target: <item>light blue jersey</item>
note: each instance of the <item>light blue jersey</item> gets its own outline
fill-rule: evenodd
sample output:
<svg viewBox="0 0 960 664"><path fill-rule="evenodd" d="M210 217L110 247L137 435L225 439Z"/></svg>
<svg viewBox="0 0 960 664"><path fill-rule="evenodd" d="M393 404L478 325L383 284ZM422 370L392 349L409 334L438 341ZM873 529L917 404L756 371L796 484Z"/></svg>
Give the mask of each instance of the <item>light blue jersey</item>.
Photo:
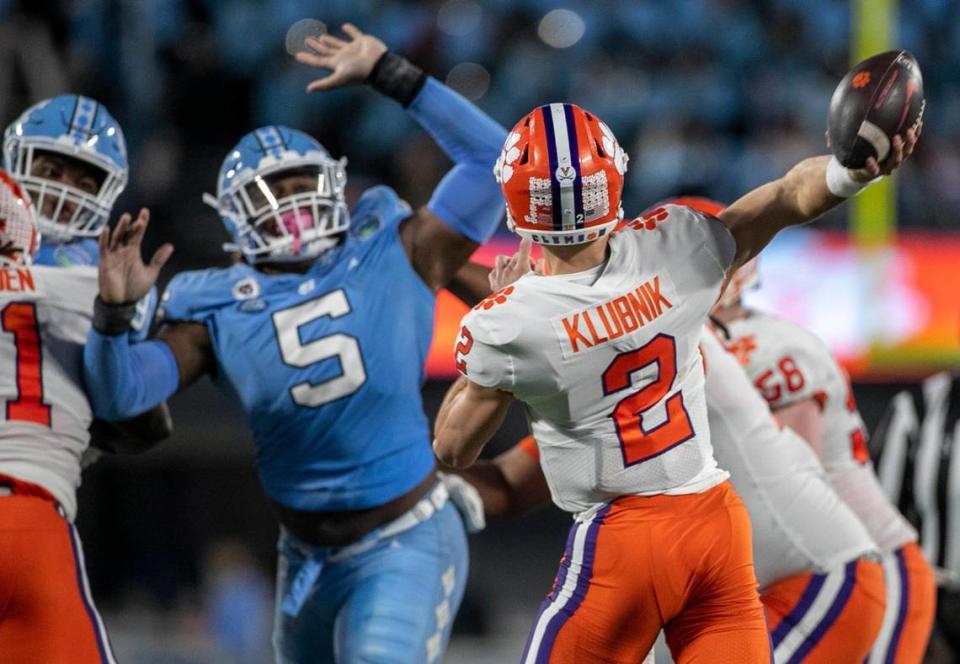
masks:
<svg viewBox="0 0 960 664"><path fill-rule="evenodd" d="M414 270L401 245L398 227L412 212L391 188L380 186L366 191L351 213L351 226L346 241L317 260L305 274L265 274L244 263L227 268L181 273L172 280L162 298L157 318L164 321L194 321L207 325L217 363L215 379L222 389L239 396L253 432L258 468L264 488L273 499L290 508L315 511L357 510L381 505L417 487L435 465L420 394L432 332L434 295Z"/></svg>

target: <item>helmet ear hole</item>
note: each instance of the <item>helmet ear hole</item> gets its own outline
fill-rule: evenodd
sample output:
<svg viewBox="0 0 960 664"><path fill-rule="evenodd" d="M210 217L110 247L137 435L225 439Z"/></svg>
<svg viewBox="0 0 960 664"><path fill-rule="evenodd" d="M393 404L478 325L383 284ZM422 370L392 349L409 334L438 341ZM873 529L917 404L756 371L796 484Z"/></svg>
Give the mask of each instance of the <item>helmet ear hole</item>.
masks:
<svg viewBox="0 0 960 664"><path fill-rule="evenodd" d="M598 154L601 158L606 158L608 156L603 148L602 144L598 139L594 139L595 146Z"/></svg>
<svg viewBox="0 0 960 664"><path fill-rule="evenodd" d="M525 145L520 156L519 161L519 165L527 165L529 158L529 145Z"/></svg>

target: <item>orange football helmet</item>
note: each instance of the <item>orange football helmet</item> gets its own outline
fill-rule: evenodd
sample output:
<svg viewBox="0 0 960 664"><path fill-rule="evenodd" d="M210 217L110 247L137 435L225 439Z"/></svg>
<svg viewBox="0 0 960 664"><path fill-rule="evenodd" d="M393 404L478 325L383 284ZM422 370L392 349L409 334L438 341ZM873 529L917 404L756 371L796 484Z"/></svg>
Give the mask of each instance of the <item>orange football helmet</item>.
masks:
<svg viewBox="0 0 960 664"><path fill-rule="evenodd" d="M758 286L760 282L758 268L757 269L758 258L754 257L729 276L718 300L715 307L720 308L727 308L738 303L744 292ZM679 197L667 200L662 204L683 205L703 213L716 217L726 208L725 204L705 198L704 197Z"/></svg>
<svg viewBox="0 0 960 664"><path fill-rule="evenodd" d="M554 103L538 107L521 119L511 131L494 168L495 175L501 186L506 202L508 227L513 231L541 245L572 245L592 241L610 232L622 217L621 199L628 158L607 125L591 113L573 104Z"/></svg>
<svg viewBox="0 0 960 664"><path fill-rule="evenodd" d="M729 276L726 284L715 306L721 308L726 308L738 304L744 292L760 285L760 279L757 265L758 258L754 257Z"/></svg>
<svg viewBox="0 0 960 664"><path fill-rule="evenodd" d="M36 215L28 197L17 182L5 171L0 168L0 264L29 265L39 245L39 233Z"/></svg>

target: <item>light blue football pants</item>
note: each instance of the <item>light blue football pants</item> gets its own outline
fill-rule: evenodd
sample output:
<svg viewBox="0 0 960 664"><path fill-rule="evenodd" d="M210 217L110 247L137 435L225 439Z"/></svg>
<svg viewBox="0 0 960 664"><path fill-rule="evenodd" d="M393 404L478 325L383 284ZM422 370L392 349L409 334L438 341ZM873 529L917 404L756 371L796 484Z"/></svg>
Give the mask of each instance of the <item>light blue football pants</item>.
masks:
<svg viewBox="0 0 960 664"><path fill-rule="evenodd" d="M396 535L382 536L389 523L346 548L310 547L284 531L280 532L277 595L273 643L277 664L416 664L439 662L449 638L453 620L462 599L468 568L468 549L461 517L449 500L427 519Z"/></svg>

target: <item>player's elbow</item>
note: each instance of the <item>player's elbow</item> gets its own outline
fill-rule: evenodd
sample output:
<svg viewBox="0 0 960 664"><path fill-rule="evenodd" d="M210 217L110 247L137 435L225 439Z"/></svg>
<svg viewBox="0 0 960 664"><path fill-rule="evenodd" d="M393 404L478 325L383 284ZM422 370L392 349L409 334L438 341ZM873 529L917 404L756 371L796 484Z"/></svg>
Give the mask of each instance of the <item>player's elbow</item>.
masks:
<svg viewBox="0 0 960 664"><path fill-rule="evenodd" d="M93 394L89 390L88 395L93 415L96 419L103 420L107 422L115 422L125 419L119 413L114 400L106 397Z"/></svg>
<svg viewBox="0 0 960 664"><path fill-rule="evenodd" d="M434 440L433 447L436 456L443 464L456 469L463 469L469 467L476 461L477 453L469 450L467 446L460 441L448 436L444 436L441 431Z"/></svg>

